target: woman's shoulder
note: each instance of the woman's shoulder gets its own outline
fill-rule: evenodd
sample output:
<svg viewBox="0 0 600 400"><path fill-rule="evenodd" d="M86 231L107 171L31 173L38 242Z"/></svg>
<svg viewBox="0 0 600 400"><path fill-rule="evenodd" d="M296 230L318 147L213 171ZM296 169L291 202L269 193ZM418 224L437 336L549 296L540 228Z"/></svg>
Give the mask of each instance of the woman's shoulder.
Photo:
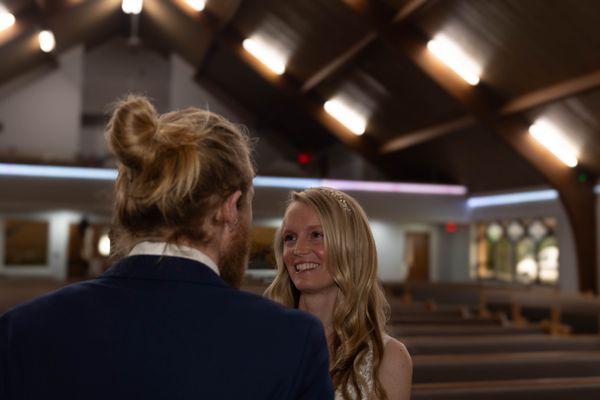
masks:
<svg viewBox="0 0 600 400"><path fill-rule="evenodd" d="M409 353L404 344L398 340L394 338L384 334L383 340L384 342L384 352L379 371L380 380L390 399L408 399L410 395L410 387L412 379L412 361Z"/></svg>
<svg viewBox="0 0 600 400"><path fill-rule="evenodd" d="M396 339L384 333L383 337L384 349L384 353L382 361L382 367L386 367L388 363L391 367L397 368L399 364L407 364L407 366L412 366L412 361L410 355L406 347L403 343Z"/></svg>

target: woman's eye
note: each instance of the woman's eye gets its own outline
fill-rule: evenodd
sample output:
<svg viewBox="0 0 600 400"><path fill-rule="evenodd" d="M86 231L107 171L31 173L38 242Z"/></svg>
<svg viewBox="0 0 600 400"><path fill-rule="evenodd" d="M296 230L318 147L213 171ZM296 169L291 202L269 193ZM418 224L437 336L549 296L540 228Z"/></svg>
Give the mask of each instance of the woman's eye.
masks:
<svg viewBox="0 0 600 400"><path fill-rule="evenodd" d="M313 233L312 231L312 237L315 238L321 238L323 237L323 233L318 231L314 231Z"/></svg>
<svg viewBox="0 0 600 400"><path fill-rule="evenodd" d="M289 234L285 234L287 235L284 235L284 242L287 242L295 239L294 235Z"/></svg>

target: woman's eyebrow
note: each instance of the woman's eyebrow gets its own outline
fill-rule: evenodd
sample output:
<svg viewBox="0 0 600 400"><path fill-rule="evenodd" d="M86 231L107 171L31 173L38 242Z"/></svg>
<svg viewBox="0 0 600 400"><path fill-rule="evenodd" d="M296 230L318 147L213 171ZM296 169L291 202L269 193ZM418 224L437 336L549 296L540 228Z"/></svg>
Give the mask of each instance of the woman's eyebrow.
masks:
<svg viewBox="0 0 600 400"><path fill-rule="evenodd" d="M311 225L306 228L308 229L322 229L322 225Z"/></svg>

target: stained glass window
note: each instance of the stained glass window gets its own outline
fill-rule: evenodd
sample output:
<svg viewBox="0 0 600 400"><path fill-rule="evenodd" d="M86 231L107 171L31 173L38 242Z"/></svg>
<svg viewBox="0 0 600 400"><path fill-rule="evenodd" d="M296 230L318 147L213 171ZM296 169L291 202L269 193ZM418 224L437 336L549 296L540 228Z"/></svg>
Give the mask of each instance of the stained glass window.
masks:
<svg viewBox="0 0 600 400"><path fill-rule="evenodd" d="M526 284L554 284L558 281L559 273L559 247L555 234L557 221L553 218L533 218L482 222L475 224L475 235L474 239L476 247L476 274L479 279Z"/></svg>

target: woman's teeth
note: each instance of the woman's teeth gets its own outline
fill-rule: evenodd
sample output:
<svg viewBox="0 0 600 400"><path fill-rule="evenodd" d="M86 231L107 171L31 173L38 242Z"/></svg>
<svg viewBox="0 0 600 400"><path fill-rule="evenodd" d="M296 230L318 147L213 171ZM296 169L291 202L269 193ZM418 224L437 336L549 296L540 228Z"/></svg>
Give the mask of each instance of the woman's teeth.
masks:
<svg viewBox="0 0 600 400"><path fill-rule="evenodd" d="M305 271L314 269L318 267L320 265L316 263L304 263L300 264L294 265L297 272Z"/></svg>

